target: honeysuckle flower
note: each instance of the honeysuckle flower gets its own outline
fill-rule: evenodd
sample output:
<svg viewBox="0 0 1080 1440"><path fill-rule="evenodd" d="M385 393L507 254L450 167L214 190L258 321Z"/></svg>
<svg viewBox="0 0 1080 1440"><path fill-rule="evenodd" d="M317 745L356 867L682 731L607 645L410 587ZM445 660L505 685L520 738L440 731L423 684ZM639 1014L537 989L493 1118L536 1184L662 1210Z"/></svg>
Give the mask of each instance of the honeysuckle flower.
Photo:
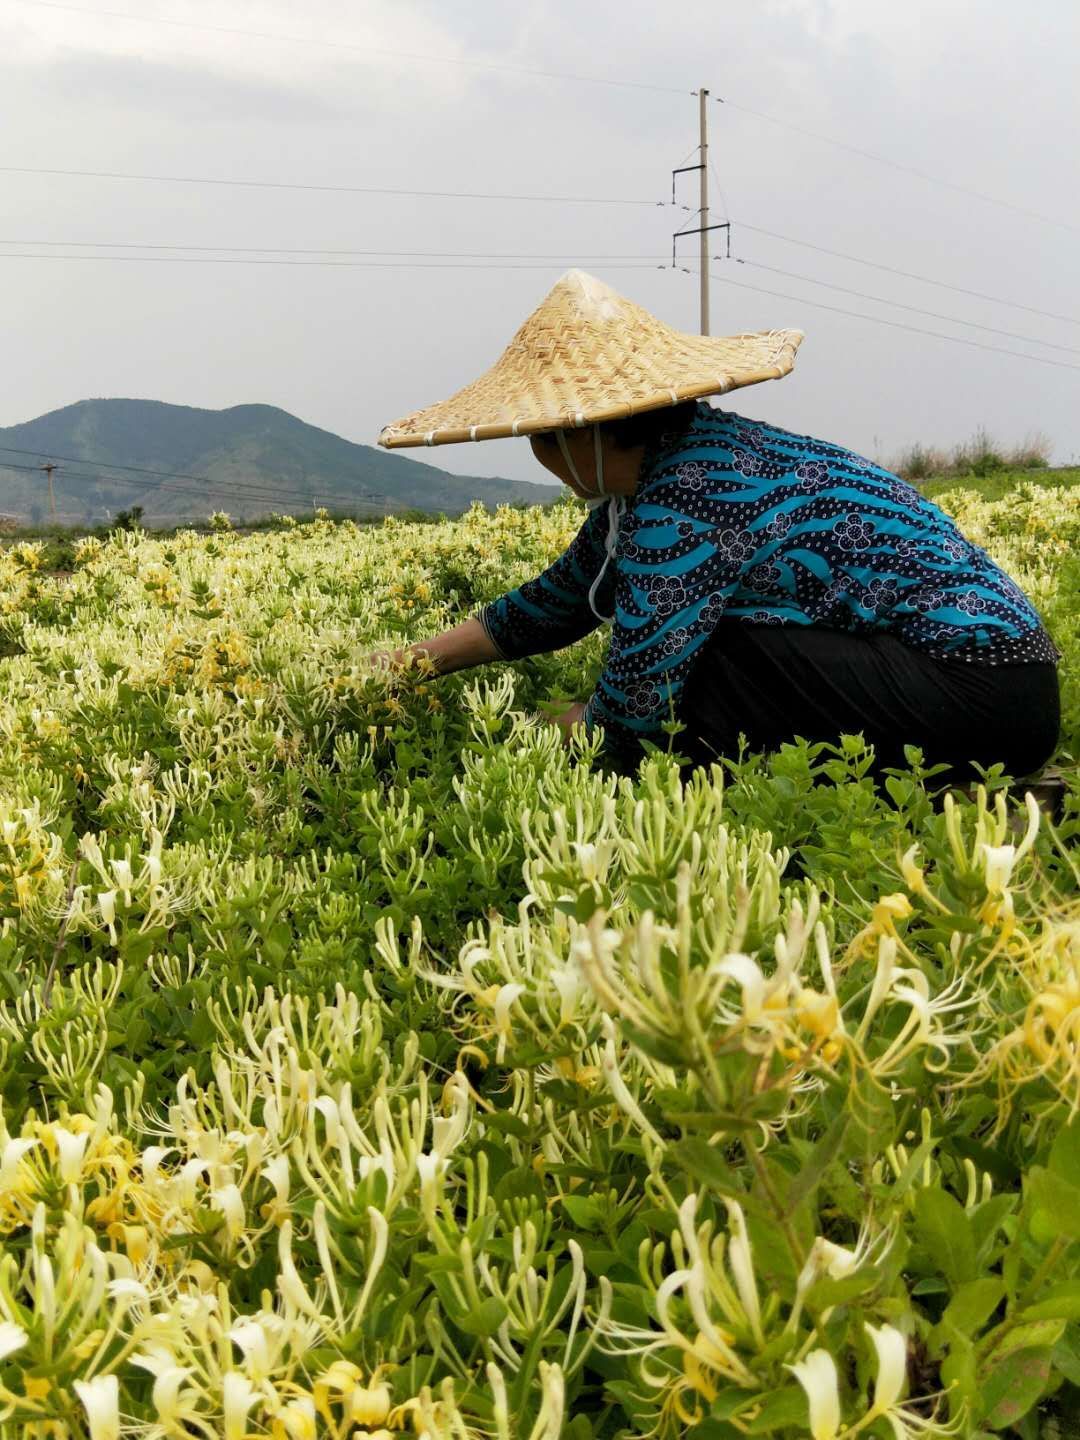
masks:
<svg viewBox="0 0 1080 1440"><path fill-rule="evenodd" d="M616 1032L611 1017L605 1014L602 1018L602 1026L605 1037L605 1044L601 1066L604 1077L617 1104L631 1119L639 1130L646 1135L660 1148L665 1148L663 1139L645 1116L620 1071L615 1040Z"/></svg>
<svg viewBox="0 0 1080 1440"><path fill-rule="evenodd" d="M165 1425L178 1426L191 1411L191 1391L185 1396L182 1389L192 1372L188 1367L167 1362L158 1370L152 1389L151 1399L159 1421Z"/></svg>
<svg viewBox="0 0 1080 1440"><path fill-rule="evenodd" d="M27 1332L14 1322L4 1321L0 1323L0 1361L4 1360L25 1346L29 1338Z"/></svg>
<svg viewBox="0 0 1080 1440"><path fill-rule="evenodd" d="M161 1163L174 1147L156 1146L146 1146L141 1153L141 1166L144 1179L151 1184L157 1179Z"/></svg>
<svg viewBox="0 0 1080 1440"><path fill-rule="evenodd" d="M146 1304L150 1301L150 1292L143 1283L131 1277L118 1277L108 1282L108 1294L112 1299L125 1305Z"/></svg>
<svg viewBox="0 0 1080 1440"><path fill-rule="evenodd" d="M500 1061L505 1053L506 1043L512 1033L510 1014L511 1008L525 991L526 987L519 983L507 983L498 988L493 1005L493 1013L496 1032L499 1038L497 1054Z"/></svg>
<svg viewBox="0 0 1080 1440"><path fill-rule="evenodd" d="M733 979L740 988L742 1000L741 1018L752 1024L761 1019L769 987L760 966L750 957L743 954L733 953L724 957L714 968L717 975ZM731 1019L740 1018L732 1014Z"/></svg>
<svg viewBox="0 0 1080 1440"><path fill-rule="evenodd" d="M76 1134L59 1125L52 1125L51 1132L56 1143L60 1177L63 1182L69 1184L76 1184L81 1176L84 1157L90 1138L89 1130Z"/></svg>
<svg viewBox="0 0 1080 1440"><path fill-rule="evenodd" d="M752 1253L743 1210L736 1200L725 1199L729 1224L729 1241L727 1256L741 1304L758 1345L765 1343L761 1326L761 1313Z"/></svg>
<svg viewBox="0 0 1080 1440"><path fill-rule="evenodd" d="M841 1413L837 1369L831 1353L822 1349L812 1351L801 1361L788 1366L802 1387L807 1397L812 1440L836 1440L841 1424Z"/></svg>
<svg viewBox="0 0 1080 1440"><path fill-rule="evenodd" d="M211 1192L210 1199L212 1207L223 1215L225 1222L225 1230L230 1241L235 1241L243 1235L246 1224L245 1206L241 1191L235 1183L231 1183Z"/></svg>
<svg viewBox="0 0 1080 1440"><path fill-rule="evenodd" d="M252 1407L259 1398L259 1394L242 1372L233 1370L224 1375L222 1384L223 1440L245 1440L248 1432L247 1417Z"/></svg>
<svg viewBox="0 0 1080 1440"><path fill-rule="evenodd" d="M116 890L109 890L104 892L99 892L97 896L97 902L102 919L106 926L113 944L117 944L117 935L115 925Z"/></svg>
<svg viewBox="0 0 1080 1440"><path fill-rule="evenodd" d="M305 1397L290 1402L276 1412L273 1422L272 1433L275 1437L282 1436L290 1440L316 1440L318 1431L316 1409L314 1403L310 1398Z"/></svg>
<svg viewBox="0 0 1080 1440"><path fill-rule="evenodd" d="M26 1154L41 1143L37 1138L20 1137L8 1139L0 1150L0 1188L6 1189L14 1186L20 1166Z"/></svg>
<svg viewBox="0 0 1080 1440"><path fill-rule="evenodd" d="M373 1375L367 1385L357 1385L348 1397L347 1410L350 1419L357 1424L369 1427L382 1424L389 1415L391 1404L391 1393L388 1385Z"/></svg>
<svg viewBox="0 0 1080 1440"><path fill-rule="evenodd" d="M866 1323L865 1328L873 1343L876 1352L878 1369L875 1383L872 1416L885 1415L897 1404L906 1379L907 1347L905 1338L901 1332L887 1324L879 1327Z"/></svg>
<svg viewBox="0 0 1080 1440"><path fill-rule="evenodd" d="M915 862L920 846L914 842L901 856L900 864L901 874L905 883L912 892L921 895L927 890L924 869Z"/></svg>
<svg viewBox="0 0 1080 1440"><path fill-rule="evenodd" d="M75 1380L73 1387L86 1412L90 1440L119 1440L120 1432L119 1403L119 1381L115 1373L96 1377L88 1381Z"/></svg>
<svg viewBox="0 0 1080 1440"><path fill-rule="evenodd" d="M988 893L994 897L1003 897L1009 883L1018 855L1018 848L1013 843L996 846L984 844L982 848L984 863L984 878Z"/></svg>
<svg viewBox="0 0 1080 1440"><path fill-rule="evenodd" d="M122 860L114 860L110 862L117 888L124 892L125 900L130 901L134 880L131 864L126 858Z"/></svg>

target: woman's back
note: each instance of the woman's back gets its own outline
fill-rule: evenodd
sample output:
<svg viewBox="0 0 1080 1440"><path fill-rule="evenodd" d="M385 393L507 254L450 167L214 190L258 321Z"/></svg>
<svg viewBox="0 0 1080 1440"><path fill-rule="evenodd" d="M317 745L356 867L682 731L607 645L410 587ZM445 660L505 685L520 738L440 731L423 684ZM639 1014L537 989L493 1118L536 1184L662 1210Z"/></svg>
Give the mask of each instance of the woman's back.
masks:
<svg viewBox="0 0 1080 1440"><path fill-rule="evenodd" d="M849 450L699 403L688 430L664 436L645 464L641 485L624 518L618 553L635 630L658 610L689 615L700 600L707 606L706 622L717 612L754 623L818 625L855 632L884 629L929 654L962 654L984 664L1058 658L1026 596L981 550L963 537L949 517L907 483Z"/></svg>

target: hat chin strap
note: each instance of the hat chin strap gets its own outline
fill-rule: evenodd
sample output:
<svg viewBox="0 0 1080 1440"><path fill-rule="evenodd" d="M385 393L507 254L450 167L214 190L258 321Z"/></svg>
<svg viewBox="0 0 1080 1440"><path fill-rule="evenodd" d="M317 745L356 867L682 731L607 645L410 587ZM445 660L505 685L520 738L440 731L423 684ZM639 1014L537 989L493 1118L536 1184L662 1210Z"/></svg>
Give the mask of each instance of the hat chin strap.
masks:
<svg viewBox="0 0 1080 1440"><path fill-rule="evenodd" d="M583 498L602 498L607 496L603 478L603 451L599 425L595 423L593 427L596 480L596 490L592 493L582 480L570 453L565 434L563 429L556 429L555 434L560 450L571 476Z"/></svg>
<svg viewBox="0 0 1080 1440"><path fill-rule="evenodd" d="M610 623L615 615L604 615L596 606L596 595L615 552L623 501L620 497L609 495L604 486L602 437L599 424L593 425L596 486L596 493L590 497L588 489L583 483L572 458L562 429L555 430L557 442L572 478L592 510L608 500L608 528L605 540L605 557L598 573L589 588L588 603L593 614L604 623Z"/></svg>

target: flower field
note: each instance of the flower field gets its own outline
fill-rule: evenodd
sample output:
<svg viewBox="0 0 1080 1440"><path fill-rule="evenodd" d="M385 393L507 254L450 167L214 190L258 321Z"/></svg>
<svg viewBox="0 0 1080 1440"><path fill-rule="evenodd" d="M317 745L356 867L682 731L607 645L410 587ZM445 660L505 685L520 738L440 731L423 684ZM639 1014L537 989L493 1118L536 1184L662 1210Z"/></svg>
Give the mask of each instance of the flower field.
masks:
<svg viewBox="0 0 1080 1440"><path fill-rule="evenodd" d="M321 521L260 532L84 540L70 572L52 573L29 541L0 553L0 1434L31 1437L508 1440L779 1437L1068 1436L1080 1414L1080 867L1080 486L1022 483L1001 500L956 488L940 500L1033 596L1063 654L1065 800L1054 823L992 771L978 794L932 802L919 761L875 791L862 742L790 748L682 777L672 756L654 753L634 778L607 777L534 715L549 695L584 698L600 665L602 635L553 657L434 681L423 669L373 670L366 654L440 629L541 568L580 524L580 510L472 512L453 524L364 527Z"/></svg>

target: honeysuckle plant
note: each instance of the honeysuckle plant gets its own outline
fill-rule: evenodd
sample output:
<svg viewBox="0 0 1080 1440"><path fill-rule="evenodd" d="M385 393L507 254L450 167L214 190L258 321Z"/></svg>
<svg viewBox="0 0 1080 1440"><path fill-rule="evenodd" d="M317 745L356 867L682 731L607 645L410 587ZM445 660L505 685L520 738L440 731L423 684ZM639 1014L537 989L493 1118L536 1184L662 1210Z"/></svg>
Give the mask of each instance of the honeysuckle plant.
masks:
<svg viewBox="0 0 1080 1440"><path fill-rule="evenodd" d="M37 542L0 549L0 1430L11 1437L368 1440L629 1440L633 1437L1057 1436L1080 1405L1080 1078L1075 780L1055 825L990 771L981 790L934 799L934 772L916 752L878 788L858 737L682 771L676 755L652 754L632 777L603 773L598 735L562 742L536 715L547 695L588 693L603 637L523 665L436 680L422 662L372 664L369 657L447 625L541 568L581 523L569 504L432 525L311 522L158 537L135 531L81 541L60 574ZM1040 601L1064 652L1065 747L1076 745L1079 569L1065 547L1048 570L1027 518L1046 514L1075 549L1080 515L1069 496L1050 490L976 511L958 494L965 525Z"/></svg>

